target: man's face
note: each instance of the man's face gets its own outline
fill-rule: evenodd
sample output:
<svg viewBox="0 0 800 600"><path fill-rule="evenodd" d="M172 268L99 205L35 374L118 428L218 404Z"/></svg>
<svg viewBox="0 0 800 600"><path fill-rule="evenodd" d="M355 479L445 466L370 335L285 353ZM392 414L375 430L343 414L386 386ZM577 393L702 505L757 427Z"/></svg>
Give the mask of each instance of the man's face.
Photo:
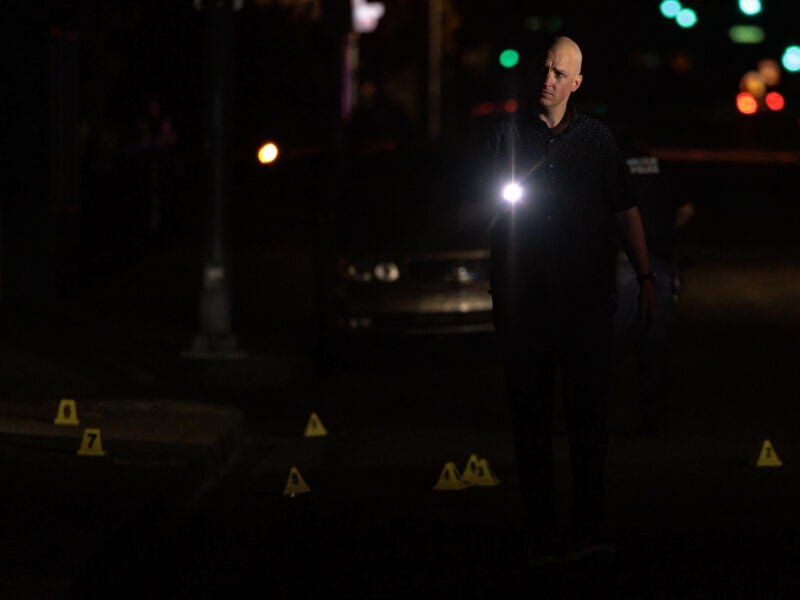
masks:
<svg viewBox="0 0 800 600"><path fill-rule="evenodd" d="M580 58L574 50L565 44L556 44L547 51L536 83L538 95L538 104L545 109L554 109L566 104L571 93L578 89L582 80L580 72Z"/></svg>

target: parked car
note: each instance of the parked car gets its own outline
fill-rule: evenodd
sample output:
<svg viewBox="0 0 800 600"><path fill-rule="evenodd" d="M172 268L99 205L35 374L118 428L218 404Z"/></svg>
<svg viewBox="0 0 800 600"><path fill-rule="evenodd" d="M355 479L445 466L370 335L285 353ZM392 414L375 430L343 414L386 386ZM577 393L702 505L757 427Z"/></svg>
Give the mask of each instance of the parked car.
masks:
<svg viewBox="0 0 800 600"><path fill-rule="evenodd" d="M354 158L342 197L335 210L334 234L335 272L332 297L334 328L341 335L372 335L387 334L407 336L423 334L445 335L493 332L488 274L488 228L491 218L491 203L477 197L471 184L473 171L458 151L442 149L382 152Z"/></svg>

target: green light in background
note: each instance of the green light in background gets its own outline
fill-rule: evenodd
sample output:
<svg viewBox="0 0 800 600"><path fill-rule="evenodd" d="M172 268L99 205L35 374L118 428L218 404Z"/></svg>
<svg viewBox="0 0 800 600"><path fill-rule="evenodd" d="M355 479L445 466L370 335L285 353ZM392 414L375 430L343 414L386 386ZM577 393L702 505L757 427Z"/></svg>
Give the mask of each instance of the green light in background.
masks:
<svg viewBox="0 0 800 600"><path fill-rule="evenodd" d="M689 28L694 26L697 22L697 16L694 10L687 8L682 8L675 18L679 26L683 28Z"/></svg>
<svg viewBox="0 0 800 600"><path fill-rule="evenodd" d="M675 18L681 10L682 6L680 2L676 0L664 0L660 5L660 10L663 16L670 18Z"/></svg>
<svg viewBox="0 0 800 600"><path fill-rule="evenodd" d="M765 34L764 29L758 26L738 25L730 28L728 32L729 37L733 42L741 44L754 44L761 43L765 38Z"/></svg>
<svg viewBox="0 0 800 600"><path fill-rule="evenodd" d="M518 64L519 60L519 54L516 50L512 49L505 49L500 53L499 57L499 61L500 65L506 68L512 68Z"/></svg>
<svg viewBox="0 0 800 600"><path fill-rule="evenodd" d="M761 13L762 7L760 0L739 0L738 4L741 12L746 15L751 16Z"/></svg>
<svg viewBox="0 0 800 600"><path fill-rule="evenodd" d="M793 45L786 48L782 57L782 64L788 71L793 72L800 71L800 46Z"/></svg>

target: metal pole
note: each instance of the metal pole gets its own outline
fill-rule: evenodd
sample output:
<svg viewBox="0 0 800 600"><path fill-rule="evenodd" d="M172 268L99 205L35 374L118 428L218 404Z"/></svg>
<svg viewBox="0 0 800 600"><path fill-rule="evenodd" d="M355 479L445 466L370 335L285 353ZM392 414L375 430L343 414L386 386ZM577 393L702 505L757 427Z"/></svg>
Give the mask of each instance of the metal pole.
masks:
<svg viewBox="0 0 800 600"><path fill-rule="evenodd" d="M428 37L428 136L431 141L439 137L441 130L441 69L443 10L442 0L429 0Z"/></svg>
<svg viewBox="0 0 800 600"><path fill-rule="evenodd" d="M225 208L230 192L229 179L228 148L230 84L232 44L233 0L205 0L202 5L205 16L205 64L206 140L204 145L206 163L207 221L199 312L200 330L194 339L192 349L183 355L192 358L207 358L230 359L243 358L245 353L237 349L237 338L231 332L230 274L228 252L227 226Z"/></svg>
<svg viewBox="0 0 800 600"><path fill-rule="evenodd" d="M342 96L341 101L341 112L340 117L342 122L347 123L350 121L353 111L358 106L359 69L360 67L359 62L360 58L359 45L360 33L350 31L344 34L341 91Z"/></svg>

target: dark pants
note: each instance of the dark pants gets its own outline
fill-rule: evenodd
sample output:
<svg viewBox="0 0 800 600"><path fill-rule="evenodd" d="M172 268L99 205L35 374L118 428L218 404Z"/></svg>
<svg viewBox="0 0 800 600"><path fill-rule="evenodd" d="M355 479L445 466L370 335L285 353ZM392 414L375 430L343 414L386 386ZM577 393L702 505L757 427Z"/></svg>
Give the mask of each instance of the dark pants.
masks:
<svg viewBox="0 0 800 600"><path fill-rule="evenodd" d="M607 402L611 371L612 310L605 306L592 305L590 309L562 305L525 311L525 317L507 319L498 333L505 365L507 391L509 396L520 488L527 510L532 533L551 534L557 531L557 513L552 432L556 374L559 369L569 439L570 461L574 493L572 511L572 526L589 534L602 527L604 518L605 468L608 447Z"/></svg>

